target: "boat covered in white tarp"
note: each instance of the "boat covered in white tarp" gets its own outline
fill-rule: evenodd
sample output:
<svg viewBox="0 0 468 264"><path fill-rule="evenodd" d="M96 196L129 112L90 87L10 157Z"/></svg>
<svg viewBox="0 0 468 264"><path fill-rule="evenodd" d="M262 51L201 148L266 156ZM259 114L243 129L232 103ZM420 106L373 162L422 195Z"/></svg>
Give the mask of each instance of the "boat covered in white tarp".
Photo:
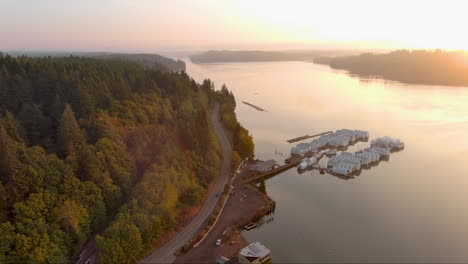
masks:
<svg viewBox="0 0 468 264"><path fill-rule="evenodd" d="M343 175L348 175L361 169L362 165L368 165L378 161L389 156L391 151L404 148L404 143L398 139L394 139L387 136L372 140L369 148L354 153L346 152L342 152L338 155L334 156L337 152L336 148L345 147L358 141L363 141L367 142L369 138L369 132L360 130L341 129L333 133L324 135L308 143L300 143L291 149L291 154L303 155L310 152L316 153L312 158L302 160L298 167L300 169L305 169L316 164L323 155L333 156L328 161L327 165L332 173ZM322 148L333 148L327 151L319 152Z"/></svg>
<svg viewBox="0 0 468 264"><path fill-rule="evenodd" d="M317 158L315 157L310 157L310 158L306 160L307 165L310 166L311 166L317 163Z"/></svg>
<svg viewBox="0 0 468 264"><path fill-rule="evenodd" d="M394 139L387 136L383 136L385 137L378 138L371 141L371 146L374 147L378 147L385 148L393 150L402 149L404 148L404 143L402 142L398 139Z"/></svg>
<svg viewBox="0 0 468 264"><path fill-rule="evenodd" d="M310 152L315 151L319 149L327 146L332 147L345 147L357 141L368 141L369 134L367 131L357 130L342 129L336 131L336 132L320 136L319 138L315 139L308 143L302 142L291 148L291 154L300 155Z"/></svg>
<svg viewBox="0 0 468 264"><path fill-rule="evenodd" d="M306 161L302 161L298 166L297 168L301 170L303 170L307 168L308 166L308 165Z"/></svg>
<svg viewBox="0 0 468 264"><path fill-rule="evenodd" d="M342 175L346 175L344 176L351 174L353 171L352 166L351 164L341 163L331 168L331 172L337 174Z"/></svg>

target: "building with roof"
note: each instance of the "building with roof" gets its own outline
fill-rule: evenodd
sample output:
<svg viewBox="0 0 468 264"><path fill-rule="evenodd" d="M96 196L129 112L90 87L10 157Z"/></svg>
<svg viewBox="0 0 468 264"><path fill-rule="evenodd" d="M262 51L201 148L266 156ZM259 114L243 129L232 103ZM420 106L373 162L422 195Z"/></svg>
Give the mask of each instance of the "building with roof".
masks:
<svg viewBox="0 0 468 264"><path fill-rule="evenodd" d="M263 245L259 242L255 242L240 250L239 254L238 255L239 262L245 264L261 264L266 262L270 260L270 250Z"/></svg>
<svg viewBox="0 0 468 264"><path fill-rule="evenodd" d="M250 171L258 172L261 173L266 172L273 169L278 166L278 165L275 160L267 160L254 165L249 168Z"/></svg>
<svg viewBox="0 0 468 264"><path fill-rule="evenodd" d="M217 264L230 264L230 260L227 258L223 256L219 257L217 260Z"/></svg>

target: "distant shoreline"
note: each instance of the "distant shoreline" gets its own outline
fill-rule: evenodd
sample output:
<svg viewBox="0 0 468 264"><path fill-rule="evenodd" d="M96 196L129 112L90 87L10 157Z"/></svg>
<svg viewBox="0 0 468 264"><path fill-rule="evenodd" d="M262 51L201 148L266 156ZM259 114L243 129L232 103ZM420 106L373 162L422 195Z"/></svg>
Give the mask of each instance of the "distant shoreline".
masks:
<svg viewBox="0 0 468 264"><path fill-rule="evenodd" d="M285 61L310 61L319 56L343 56L356 55L361 53L364 51L350 50L319 50L297 51L257 51L253 50L249 51L212 50L190 56L190 60L194 63L198 64L209 63L243 62L262 62Z"/></svg>
<svg viewBox="0 0 468 264"><path fill-rule="evenodd" d="M410 84L451 86L458 87L468 87L468 54L461 52L429 51L421 50L413 51L401 50L383 54L365 53L358 56L327 57L323 56L314 58L312 63L324 65L327 65L334 69L343 70L347 71L349 74L364 77L379 78L387 80Z"/></svg>

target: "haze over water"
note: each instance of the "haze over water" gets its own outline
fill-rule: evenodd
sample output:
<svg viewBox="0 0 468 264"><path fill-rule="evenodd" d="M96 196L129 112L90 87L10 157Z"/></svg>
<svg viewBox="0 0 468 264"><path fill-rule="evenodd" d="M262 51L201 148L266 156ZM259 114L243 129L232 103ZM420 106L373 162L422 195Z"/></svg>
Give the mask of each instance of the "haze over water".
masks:
<svg viewBox="0 0 468 264"><path fill-rule="evenodd" d="M385 135L405 141L405 150L391 154L389 162L383 162L369 170L364 170L355 179L345 180L329 175L321 175L316 171L300 174L293 168L266 181L266 191L277 203L273 221L244 234L250 242L259 241L271 249L274 263L295 262L468 262L468 191L468 175L466 168L468 149L468 103L468 88L412 85L376 80L364 81L340 71L334 71L326 67L303 62L238 63L195 65L187 61L187 73L198 81L210 77L219 89L223 82L234 92L237 100L237 113L239 121L253 134L256 147L255 156L263 160L273 158L282 163L293 145L286 142L289 138L343 128L369 130L371 139ZM246 101L263 108L269 112L260 112L240 102ZM353 152L365 147L368 143L360 143L348 149ZM274 153L282 152L283 156Z"/></svg>

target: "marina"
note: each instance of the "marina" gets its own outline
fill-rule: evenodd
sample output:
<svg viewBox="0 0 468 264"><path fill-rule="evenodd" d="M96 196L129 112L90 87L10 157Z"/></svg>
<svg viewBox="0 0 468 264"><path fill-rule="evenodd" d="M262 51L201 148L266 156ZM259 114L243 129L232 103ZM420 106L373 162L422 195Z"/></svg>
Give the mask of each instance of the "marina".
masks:
<svg viewBox="0 0 468 264"><path fill-rule="evenodd" d="M388 158L391 151L402 150L405 144L398 139L394 139L387 136L372 140L369 148L364 149L354 153L342 151L338 156L336 151L340 148L345 148L359 141L367 142L370 134L366 131L358 130L341 129L327 135L323 135L319 138L314 140L309 143L301 143L291 149L291 156L298 155L302 157L306 154L317 153L313 157L305 158L298 164L297 169L300 171L310 168L320 169L321 173L327 172L334 175L349 176L354 173L360 171L362 167L379 161ZM313 167L324 155L330 158L327 163L327 168Z"/></svg>
<svg viewBox="0 0 468 264"><path fill-rule="evenodd" d="M382 160L388 160L390 153L404 148L404 143L399 140L388 137L383 137L375 139L371 141L370 147L360 150L354 153L343 151L348 147L355 144L360 141L367 142L369 138L369 132L360 130L341 129L334 132L331 131L323 133L319 138L307 143L300 143L291 148L291 156L285 160L285 164L279 165L273 160L259 161L255 164L251 165L249 169L252 173L245 179L243 183L248 183L271 177L275 175L291 168L296 167L300 173L310 169L318 170L322 174L328 173L337 176L344 176L351 177L355 175L359 175L361 169L368 168ZM324 157L328 157L327 166L321 166L317 163Z"/></svg>

